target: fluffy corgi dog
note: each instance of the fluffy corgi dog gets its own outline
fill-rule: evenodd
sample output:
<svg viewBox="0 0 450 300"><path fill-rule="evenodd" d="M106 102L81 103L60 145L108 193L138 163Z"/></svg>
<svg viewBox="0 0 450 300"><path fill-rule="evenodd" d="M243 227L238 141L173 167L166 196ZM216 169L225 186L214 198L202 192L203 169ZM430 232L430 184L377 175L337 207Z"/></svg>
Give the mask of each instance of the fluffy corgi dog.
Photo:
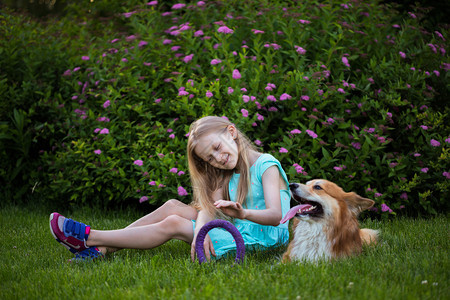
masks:
<svg viewBox="0 0 450 300"><path fill-rule="evenodd" d="M293 225L293 238L282 258L283 263L297 260L312 261L334 259L361 253L363 243L369 244L378 242L378 231L369 229L360 229L357 218L360 212L373 206L374 201L360 196L353 192L347 193L334 183L323 179L317 179L306 182L306 185L295 183L289 184L293 199L300 203L289 210L280 223L284 223L295 217Z"/></svg>

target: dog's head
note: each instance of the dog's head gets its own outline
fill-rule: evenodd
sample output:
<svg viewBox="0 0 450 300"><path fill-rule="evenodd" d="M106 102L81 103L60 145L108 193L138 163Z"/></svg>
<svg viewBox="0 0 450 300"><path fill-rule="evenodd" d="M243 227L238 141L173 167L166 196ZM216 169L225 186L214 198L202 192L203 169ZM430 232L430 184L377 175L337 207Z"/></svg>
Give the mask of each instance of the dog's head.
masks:
<svg viewBox="0 0 450 300"><path fill-rule="evenodd" d="M343 191L338 185L324 179L317 179L309 181L305 184L294 183L290 184L290 188L293 199L300 203L299 205L292 207L281 221L283 224L294 217L317 222L328 219L341 213L349 211L356 216L362 211L367 209L373 206L374 201L360 196L353 192L348 193Z"/></svg>

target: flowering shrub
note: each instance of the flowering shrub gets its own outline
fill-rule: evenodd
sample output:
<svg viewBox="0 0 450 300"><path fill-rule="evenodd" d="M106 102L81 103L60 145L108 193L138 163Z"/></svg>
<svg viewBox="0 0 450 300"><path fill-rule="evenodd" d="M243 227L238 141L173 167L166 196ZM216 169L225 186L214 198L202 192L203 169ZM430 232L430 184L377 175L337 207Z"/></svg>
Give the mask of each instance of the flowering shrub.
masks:
<svg viewBox="0 0 450 300"><path fill-rule="evenodd" d="M42 181L35 191L51 200L66 199L74 203L95 203L117 205L129 200L159 204L173 197L189 203L192 193L187 170L186 146L189 123L207 114L228 117L265 152L269 152L280 160L292 182L303 182L313 178L325 178L335 182L348 191L353 191L375 200L374 214L388 215L402 212L433 214L447 209L446 197L449 189L449 107L442 104L448 97L448 56L446 50L447 28L436 28L432 33L421 28L422 10L412 11L400 18L397 12L376 2L356 1L325 4L316 2L264 4L252 0L236 3L204 1L179 3L129 1L104 27L105 35L80 48L59 74L60 91L45 95L46 99L58 97L52 111L58 110L61 128L54 128L60 138L54 141L53 148L43 149L37 160L43 171L36 180ZM79 6L72 15L82 16L86 8ZM81 32L86 33L92 20L87 19ZM123 27L120 33L115 29L118 23Z"/></svg>

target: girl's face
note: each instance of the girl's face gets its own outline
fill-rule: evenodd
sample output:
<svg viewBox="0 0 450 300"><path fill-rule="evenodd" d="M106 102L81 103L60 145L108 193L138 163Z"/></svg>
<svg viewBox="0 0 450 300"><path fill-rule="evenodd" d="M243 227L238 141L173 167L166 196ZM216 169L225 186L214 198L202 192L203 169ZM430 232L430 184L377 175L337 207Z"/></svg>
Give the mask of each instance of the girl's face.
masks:
<svg viewBox="0 0 450 300"><path fill-rule="evenodd" d="M226 128L226 131L222 133L212 132L200 138L199 139L194 151L202 160L208 163L212 166L220 169L231 170L236 167L238 159L238 146L235 141L237 134L237 129L231 125Z"/></svg>

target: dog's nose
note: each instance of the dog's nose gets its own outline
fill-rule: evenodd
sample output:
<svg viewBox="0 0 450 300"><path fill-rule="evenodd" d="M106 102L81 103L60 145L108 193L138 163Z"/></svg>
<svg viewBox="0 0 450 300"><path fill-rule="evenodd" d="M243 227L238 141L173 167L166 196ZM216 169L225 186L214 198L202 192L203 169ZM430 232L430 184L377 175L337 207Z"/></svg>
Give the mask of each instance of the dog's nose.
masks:
<svg viewBox="0 0 450 300"><path fill-rule="evenodd" d="M295 189L299 187L299 184L295 183L290 183L289 186L290 189Z"/></svg>

